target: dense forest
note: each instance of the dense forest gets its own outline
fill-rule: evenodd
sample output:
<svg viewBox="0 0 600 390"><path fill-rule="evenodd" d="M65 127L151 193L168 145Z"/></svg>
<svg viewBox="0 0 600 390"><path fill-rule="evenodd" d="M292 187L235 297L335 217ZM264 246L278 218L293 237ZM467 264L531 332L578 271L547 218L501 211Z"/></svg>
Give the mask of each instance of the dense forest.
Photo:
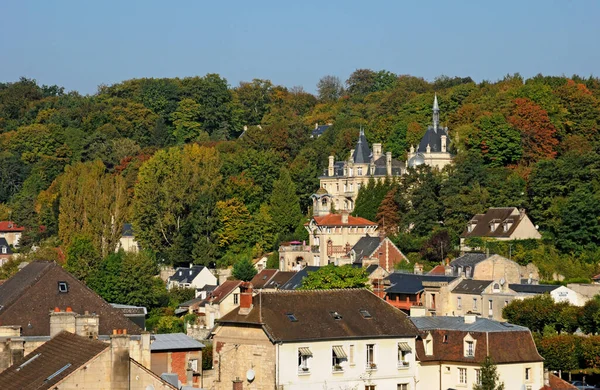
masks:
<svg viewBox="0 0 600 390"><path fill-rule="evenodd" d="M524 263L534 260L546 280L558 273L568 278L589 278L597 270L600 257L600 78L537 76L526 80L516 73L494 82L442 76L431 82L412 76L359 69L344 82L332 75L319 80L316 97L299 87L288 88L257 79L232 86L218 74L178 79L135 79L109 86L101 85L95 95L83 96L56 86L40 86L32 78L0 84L0 220L10 219L27 228L20 250L26 253L33 247L38 248L32 258L59 256L61 247L73 269L91 275L116 248L123 223L132 222L137 239L159 264L215 263L220 267L274 250L282 239L307 239L302 225L310 215L310 195L316 191L329 154L345 160L362 126L370 143L379 142L402 161L411 145L417 145L431 120L431 108L435 92L441 109L440 123L449 128L455 163L441 172L422 166L395 182L371 183L360 191L355 213L377 221L385 218L387 232L410 259L434 263L456 254L458 237L471 217L489 207L524 207L545 239L508 245L489 243L489 249ZM319 138L310 138L316 123L333 125Z"/></svg>

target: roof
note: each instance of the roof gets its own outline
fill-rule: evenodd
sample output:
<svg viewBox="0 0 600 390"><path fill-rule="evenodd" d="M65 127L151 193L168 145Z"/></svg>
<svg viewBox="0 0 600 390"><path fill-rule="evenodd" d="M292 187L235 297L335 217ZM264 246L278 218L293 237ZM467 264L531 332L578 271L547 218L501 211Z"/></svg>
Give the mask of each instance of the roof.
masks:
<svg viewBox="0 0 600 390"><path fill-rule="evenodd" d="M377 226L377 223L373 222L361 217L357 217L348 215L348 222L343 224L342 219L342 214L337 214L331 213L324 216L314 216L313 219L317 225L322 226Z"/></svg>
<svg viewBox="0 0 600 390"><path fill-rule="evenodd" d="M562 286L557 285L551 285L519 284L509 284L509 288L514 291L518 293L533 294L540 294L549 293L554 290Z"/></svg>
<svg viewBox="0 0 600 390"><path fill-rule="evenodd" d="M227 280L210 293L205 300L206 303L219 304L237 288L243 282L239 280Z"/></svg>
<svg viewBox="0 0 600 390"><path fill-rule="evenodd" d="M453 267L463 267L461 268L469 267L473 268L477 264L491 256L482 253L467 253L455 259L449 264Z"/></svg>
<svg viewBox="0 0 600 390"><path fill-rule="evenodd" d="M370 148L363 130L361 128L359 136L353 155L353 162L356 163L363 164L370 163L372 155Z"/></svg>
<svg viewBox="0 0 600 390"><path fill-rule="evenodd" d="M416 294L424 289L422 282L434 282L447 283L457 278L453 276L424 275L418 274L412 274L395 272L390 274L387 278L390 282L390 286L385 290L387 293L406 294Z"/></svg>
<svg viewBox="0 0 600 390"><path fill-rule="evenodd" d="M278 271L277 269L264 269L259 272L259 273L255 275L251 281L250 281L255 289L260 289L265 288L265 287L269 281L273 278Z"/></svg>
<svg viewBox="0 0 600 390"><path fill-rule="evenodd" d="M4 253L0 252L0 255L10 255L13 253L7 241L4 237L0 237L0 248L4 247L5 249L6 247L6 253Z"/></svg>
<svg viewBox="0 0 600 390"><path fill-rule="evenodd" d="M435 266L434 268L427 273L428 275L445 276L445 266L444 266L440 264L440 265Z"/></svg>
<svg viewBox="0 0 600 390"><path fill-rule="evenodd" d="M440 153L442 150L441 144L442 146L441 138L443 135L447 137L449 142L448 132L447 128L440 127L434 128L433 126L429 126L427 130L421 140L416 151L422 153L426 153L427 149L427 145L430 145L430 153Z"/></svg>
<svg viewBox="0 0 600 390"><path fill-rule="evenodd" d="M175 281L179 283L188 283L192 282L205 267L201 265L195 265L191 267L178 267L173 275L169 277L169 281Z"/></svg>
<svg viewBox="0 0 600 390"><path fill-rule="evenodd" d="M171 334L157 334L153 335L154 340L150 347L151 352L186 350L200 350L206 346L183 333L173 333Z"/></svg>
<svg viewBox="0 0 600 390"><path fill-rule="evenodd" d="M279 288L288 282L291 278L295 276L297 272L295 271L278 271L274 276L263 288L273 289L277 289Z"/></svg>
<svg viewBox="0 0 600 390"><path fill-rule="evenodd" d="M127 305L123 304L111 303L110 305L114 308L119 310L125 315L146 315L147 313L147 308L142 306Z"/></svg>
<svg viewBox="0 0 600 390"><path fill-rule="evenodd" d="M132 224L128 223L123 224L122 235L124 237L132 237L134 236Z"/></svg>
<svg viewBox="0 0 600 390"><path fill-rule="evenodd" d="M477 280L465 279L460 282L452 291L452 293L463 294L469 294L478 295L482 294L485 289L493 282L491 281L481 280Z"/></svg>
<svg viewBox="0 0 600 390"><path fill-rule="evenodd" d="M382 240L378 237L372 237L367 234L366 236L360 238L356 244L352 247L351 251L354 251L355 255L355 262L361 263L364 257L369 258L373 253L379 246Z"/></svg>
<svg viewBox="0 0 600 390"><path fill-rule="evenodd" d="M336 289L334 290L288 291L265 292L253 298L253 308L248 315L240 315L237 308L219 319L219 324L224 325L261 326L272 342L292 342L314 340L325 340L371 338L416 337L417 329L404 313L396 309L368 290L364 289ZM361 314L360 309L366 310L370 317L366 318ZM335 319L333 313L341 318ZM293 316L293 321L289 316Z"/></svg>
<svg viewBox="0 0 600 390"><path fill-rule="evenodd" d="M97 314L100 319L99 334L112 334L112 329L126 329L129 334L140 334L142 329L123 315L121 311L115 308L57 264L52 262L33 261L0 286L0 322L4 325L14 325L21 326L23 336L46 336L50 334L49 313L56 307L63 310L70 306L73 312L82 314L86 311ZM69 290L65 293L58 290L58 282L66 282Z"/></svg>
<svg viewBox="0 0 600 390"><path fill-rule="evenodd" d="M318 137L322 135L330 126L331 125L320 125L313 129L312 132L312 136L314 137Z"/></svg>
<svg viewBox="0 0 600 390"><path fill-rule="evenodd" d="M285 283L280 287L280 290L295 290L301 286L303 279L307 277L309 272L315 272L321 268L317 266L307 266L301 270L297 272Z"/></svg>
<svg viewBox="0 0 600 390"><path fill-rule="evenodd" d="M0 376L0 388L5 389L36 390L42 390L54 388L58 383L102 352L111 346L110 344L76 335L63 331L2 372Z"/></svg>
<svg viewBox="0 0 600 390"><path fill-rule="evenodd" d="M466 238L471 237L510 237L517 228L519 224L523 219L525 214L521 214L516 207L508 207L504 208L489 208L485 214L476 214L468 224L475 223L475 225L469 232L469 228L465 229L461 236ZM492 222L497 222L498 226L493 232L491 229ZM511 224L507 226L506 232L503 226L504 221Z"/></svg>
<svg viewBox="0 0 600 390"><path fill-rule="evenodd" d="M420 331L435 330L459 330L469 332L503 332L524 331L528 331L528 328L517 325L492 320L485 318L476 318L473 323L466 323L464 317L446 316L428 316L426 317L411 317L411 320Z"/></svg>
<svg viewBox="0 0 600 390"><path fill-rule="evenodd" d="M20 226L18 226L12 221L0 221L0 231L5 232L22 232L24 231L24 227Z"/></svg>
<svg viewBox="0 0 600 390"><path fill-rule="evenodd" d="M577 387L575 385L571 384L555 375L553 373L549 373L549 386L545 386L540 390L577 390Z"/></svg>
<svg viewBox="0 0 600 390"><path fill-rule="evenodd" d="M370 275L376 271L376 270L381 267L377 264L371 264L365 268L365 271L367 275Z"/></svg>

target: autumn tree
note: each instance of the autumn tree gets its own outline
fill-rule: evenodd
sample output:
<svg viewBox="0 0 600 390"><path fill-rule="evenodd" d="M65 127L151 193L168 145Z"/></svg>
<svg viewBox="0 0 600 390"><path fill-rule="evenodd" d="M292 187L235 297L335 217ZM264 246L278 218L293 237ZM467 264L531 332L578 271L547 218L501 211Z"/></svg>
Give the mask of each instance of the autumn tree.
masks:
<svg viewBox="0 0 600 390"><path fill-rule="evenodd" d="M376 219L380 229L384 232L386 236L396 234L400 223L399 208L396 202L396 196L397 188L393 187L387 192L378 209Z"/></svg>
<svg viewBox="0 0 600 390"><path fill-rule="evenodd" d="M83 235L76 235L72 237L67 249L65 269L70 272L73 276L82 281L86 282L88 278L96 272L99 266L101 258L99 253L93 241L89 236Z"/></svg>
<svg viewBox="0 0 600 390"><path fill-rule="evenodd" d="M192 99L184 99L179 102L177 110L171 114L171 118L175 127L173 135L177 141L181 144L196 140L202 133L202 124L199 122L201 113L201 106Z"/></svg>
<svg viewBox="0 0 600 390"><path fill-rule="evenodd" d="M517 98L514 102L515 106L511 115L508 120L512 127L520 131L523 153L522 159L528 164L535 162L541 159L550 159L556 157L556 149L558 142L556 135L556 129L552 123L546 111L530 100L525 98Z"/></svg>

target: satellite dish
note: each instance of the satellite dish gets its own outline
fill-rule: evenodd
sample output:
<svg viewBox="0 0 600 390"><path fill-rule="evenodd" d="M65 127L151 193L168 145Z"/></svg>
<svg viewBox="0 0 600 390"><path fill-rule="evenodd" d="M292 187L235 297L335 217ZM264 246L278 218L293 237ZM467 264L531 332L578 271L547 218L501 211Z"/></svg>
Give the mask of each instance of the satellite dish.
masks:
<svg viewBox="0 0 600 390"><path fill-rule="evenodd" d="M503 278L501 278L500 283L500 284L502 287L505 283L505 279Z"/></svg>
<svg viewBox="0 0 600 390"><path fill-rule="evenodd" d="M248 382L252 382L255 378L255 373L253 369L249 369L246 374L246 379L247 377Z"/></svg>

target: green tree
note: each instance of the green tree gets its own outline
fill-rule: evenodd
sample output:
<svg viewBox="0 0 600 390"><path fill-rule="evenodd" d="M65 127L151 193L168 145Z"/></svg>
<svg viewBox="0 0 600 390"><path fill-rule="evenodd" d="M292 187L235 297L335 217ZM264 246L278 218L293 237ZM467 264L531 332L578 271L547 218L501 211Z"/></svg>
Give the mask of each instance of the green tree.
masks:
<svg viewBox="0 0 600 390"><path fill-rule="evenodd" d="M330 264L312 272L308 272L308 276L302 281L302 285L298 288L302 290L331 289L358 288L367 288L368 278L365 269L352 267L351 265L337 266Z"/></svg>
<svg viewBox="0 0 600 390"><path fill-rule="evenodd" d="M343 85L339 78L335 76L328 75L321 78L317 84L318 96L319 100L323 102L333 102L338 100L342 95L344 91Z"/></svg>
<svg viewBox="0 0 600 390"><path fill-rule="evenodd" d="M88 277L96 272L100 263L100 256L98 251L91 238L85 235L76 235L71 238L71 241L67 249L66 262L65 268L76 278L85 282L87 281Z"/></svg>
<svg viewBox="0 0 600 390"><path fill-rule="evenodd" d="M514 129L506 120L502 114L495 114L490 116L484 116L479 119L476 125L479 129L480 133L479 147L486 163L491 166L503 166L517 162L521 157L523 152L521 144L521 136L518 130Z"/></svg>
<svg viewBox="0 0 600 390"><path fill-rule="evenodd" d="M505 390L504 383L500 381L499 375L497 371L497 367L490 356L486 356L483 363L481 365L481 383L476 383L473 387L474 390Z"/></svg>
<svg viewBox="0 0 600 390"><path fill-rule="evenodd" d="M250 281L257 273L256 269L253 265L251 259L241 259L234 264L232 272L233 277L238 280L246 281Z"/></svg>
<svg viewBox="0 0 600 390"><path fill-rule="evenodd" d="M276 226L278 231L280 232L280 236L294 232L301 221L303 217L300 208L299 198L296 193L296 187L291 179L288 169L281 169L279 179L273 183L273 191L269 201L270 211L273 222Z"/></svg>
<svg viewBox="0 0 600 390"><path fill-rule="evenodd" d="M509 322L518 325L524 326L528 328L533 332L542 332L545 325L555 326L558 314L558 310L552 298L549 294L544 294L521 300L514 300L505 307L504 307L502 316Z"/></svg>
<svg viewBox="0 0 600 390"><path fill-rule="evenodd" d="M171 114L171 118L175 127L173 134L178 143L183 144L198 139L202 132L202 124L199 122L201 113L201 106L192 99L184 99L179 102L177 110Z"/></svg>

